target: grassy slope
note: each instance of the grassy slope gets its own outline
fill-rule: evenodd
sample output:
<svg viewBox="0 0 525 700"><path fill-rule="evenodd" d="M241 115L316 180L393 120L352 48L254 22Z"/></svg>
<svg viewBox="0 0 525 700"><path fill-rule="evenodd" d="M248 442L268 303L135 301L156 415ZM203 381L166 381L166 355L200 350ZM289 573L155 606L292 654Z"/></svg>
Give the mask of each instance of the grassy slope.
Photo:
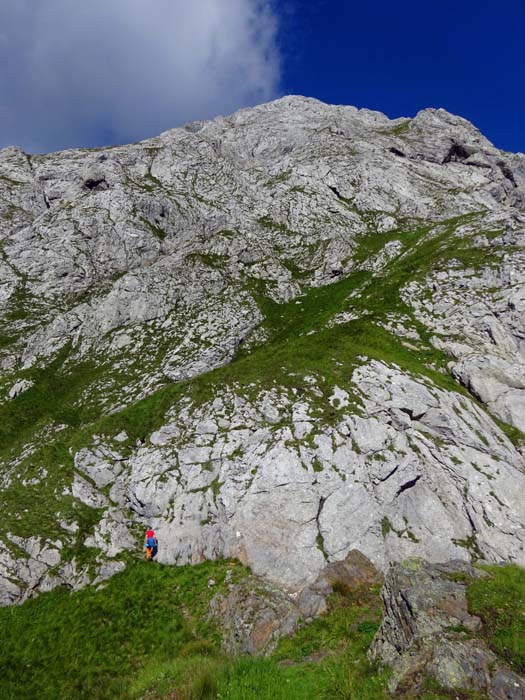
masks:
<svg viewBox="0 0 525 700"><path fill-rule="evenodd" d="M339 586L330 599L330 612L282 641L275 653L268 659L241 659L235 662L220 660L210 661L192 681L184 670L200 668L198 661L194 659L181 665L179 660L159 678L136 684L133 700L166 700L173 697L197 700L297 700L387 700L386 682L389 671L375 667L367 661L366 652L378 625L381 610L377 589L350 590ZM490 578L470 582L468 596L471 612L481 615L484 621L483 637L500 657L502 663L508 663L518 672L525 671L525 570L516 566L494 567L486 567ZM482 700L484 696L469 690L449 691L441 687L431 678L426 678L419 689L405 691L396 695L399 700Z"/></svg>
<svg viewBox="0 0 525 700"><path fill-rule="evenodd" d="M470 585L468 593L469 606L472 612L483 619L485 638L495 652L507 661L512 668L518 673L525 674L525 570L515 566L491 566L483 568L490 574L489 580L482 579L474 582Z"/></svg>
<svg viewBox="0 0 525 700"><path fill-rule="evenodd" d="M125 572L114 577L101 591L90 587L79 592L54 591L17 607L0 610L0 698L9 700L217 700L387 700L385 687L388 672L370 665L365 654L380 621L381 605L377 587L352 590L340 585L330 599L329 613L282 641L270 657L229 659L220 653L218 631L204 619L206 607L214 592L224 589L226 572L230 569L233 582L246 575L244 568L232 562L209 562L193 567L174 568L134 561ZM470 609L485 620L483 635L498 654L519 672L525 671L525 570L513 566L488 568L491 577L470 583L468 592ZM418 700L475 699L468 691L449 693L429 680L417 694ZM212 590L206 586L210 576L218 582ZM416 696L406 694L399 700L415 700Z"/></svg>
<svg viewBox="0 0 525 700"><path fill-rule="evenodd" d="M112 578L104 589L97 591L92 586L75 593L59 590L45 594L18 607L0 609L0 697L4 700L110 700L129 697L129 682L146 664L164 662L182 653L198 639L212 646L217 643L217 634L200 619L212 595L207 586L208 577L213 576L221 589L227 569L233 571L233 581L245 574L239 565L229 566L229 562L218 562L180 568L162 567L154 563L134 562L123 573Z"/></svg>
<svg viewBox="0 0 525 700"><path fill-rule="evenodd" d="M252 698L267 700L344 697L343 690L359 683L365 698L382 699L386 674L374 672L366 660L366 650L380 622L380 601L377 588L355 592L343 591L333 596L331 613L282 642L271 658L230 660L221 655L217 631L204 618L206 607L213 594L223 588L226 571L231 570L233 582L246 573L239 564L216 562L178 568L135 562L123 573L112 578L104 589L98 591L91 587L78 592L54 591L17 607L0 609L0 626L3 632L0 642L0 697L4 700L158 700L171 697ZM210 591L206 583L211 576L219 584Z"/></svg>

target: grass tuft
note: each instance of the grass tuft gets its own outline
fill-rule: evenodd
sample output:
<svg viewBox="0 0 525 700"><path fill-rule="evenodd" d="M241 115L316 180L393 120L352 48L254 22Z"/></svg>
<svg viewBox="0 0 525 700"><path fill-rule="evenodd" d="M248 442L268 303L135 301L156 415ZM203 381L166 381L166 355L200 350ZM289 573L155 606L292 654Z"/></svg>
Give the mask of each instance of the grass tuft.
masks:
<svg viewBox="0 0 525 700"><path fill-rule="evenodd" d="M482 632L487 642L496 653L508 662L517 673L525 673L525 569L514 565L506 566L483 566L482 568L489 573L491 577L475 580L468 588L467 595L470 611L481 618L483 622L483 628Z"/></svg>

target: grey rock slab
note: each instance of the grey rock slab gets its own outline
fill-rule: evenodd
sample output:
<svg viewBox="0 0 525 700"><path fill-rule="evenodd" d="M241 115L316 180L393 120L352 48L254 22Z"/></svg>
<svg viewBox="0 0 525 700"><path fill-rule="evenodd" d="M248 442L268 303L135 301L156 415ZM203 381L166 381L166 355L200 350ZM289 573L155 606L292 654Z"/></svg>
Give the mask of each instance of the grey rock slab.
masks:
<svg viewBox="0 0 525 700"><path fill-rule="evenodd" d="M26 391L33 386L33 382L31 380L23 379L15 382L8 392L9 399L13 399Z"/></svg>
<svg viewBox="0 0 525 700"><path fill-rule="evenodd" d="M315 580L324 566L344 559L357 546L379 569L413 554L435 561L451 558L471 559L474 549L490 561L525 561L524 458L492 419L491 414L520 429L524 426L525 157L497 150L472 124L441 109L422 110L412 119L390 120L381 113L290 96L208 122L199 122L133 145L31 156L16 148L0 150L0 303L2 396L47 371L71 379L72 405L104 419L160 391L167 398L165 416L156 409L133 429L133 442L119 427L71 449L75 470L66 465L57 492L56 541L74 537L65 527L59 499L71 497L105 513L87 539L100 553L100 566L131 544L133 527L152 523L161 536L160 562L177 563L235 555L275 583L297 592ZM266 323L263 296L300 317L310 288L325 288L355 272L372 275L325 318L303 331L322 340L326 327L351 332L353 321L375 323L365 305L376 284L433 236L442 237L444 255L400 291L406 310L379 318L381 334L415 358L431 335L438 357L432 367L432 351L418 356L426 378L404 367L364 358L365 349L350 367L334 355L337 380L309 368L303 377L290 365L284 386L266 376L236 383L237 363L229 381L217 374L191 381L242 356L255 363L258 349L272 339L273 323ZM38 464L39 448L54 444L59 426L42 426L2 468L2 488L42 488L55 478ZM26 589L54 585L53 564L40 559L33 575L6 549L0 600L16 602ZM437 373L448 371L473 394L489 414L466 395L438 388ZM62 581L77 587L90 579L84 570L63 563ZM356 260L364 236L376 237L372 256ZM13 508L6 519L21 528L24 515ZM208 396L192 389L215 379ZM455 250L480 253L464 260Z"/></svg>

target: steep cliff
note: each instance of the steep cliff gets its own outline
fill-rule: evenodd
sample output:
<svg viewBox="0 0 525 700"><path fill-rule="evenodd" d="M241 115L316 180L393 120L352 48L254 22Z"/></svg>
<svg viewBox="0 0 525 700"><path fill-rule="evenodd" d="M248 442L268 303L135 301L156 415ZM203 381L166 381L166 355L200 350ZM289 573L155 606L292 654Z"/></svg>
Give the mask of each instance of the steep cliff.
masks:
<svg viewBox="0 0 525 700"><path fill-rule="evenodd" d="M293 591L313 582L326 562L339 560L358 548L380 567L415 554L432 561L476 558L525 564L525 155L500 152L472 124L441 109L426 109L411 119L390 120L381 113L327 105L300 97L288 97L211 122L198 122L131 146L31 156L15 148L0 150L0 461L0 602L7 605L63 583L76 587L105 578L124 567L123 553L140 547L140 531L150 523L160 536L159 561L181 563L234 555L274 582Z"/></svg>

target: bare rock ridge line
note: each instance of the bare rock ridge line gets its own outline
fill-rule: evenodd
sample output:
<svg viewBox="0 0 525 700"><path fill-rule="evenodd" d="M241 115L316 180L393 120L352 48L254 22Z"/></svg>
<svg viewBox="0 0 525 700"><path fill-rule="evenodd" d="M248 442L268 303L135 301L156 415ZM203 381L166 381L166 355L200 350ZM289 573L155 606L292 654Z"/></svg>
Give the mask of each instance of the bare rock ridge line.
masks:
<svg viewBox="0 0 525 700"><path fill-rule="evenodd" d="M292 96L208 122L197 122L133 145L30 156L15 147L0 151L0 509L0 604L12 604L62 584L74 588L100 582L125 566L127 553L140 547L140 532L147 523L160 535L159 561L173 564L236 556L274 585L294 593L311 591L325 565L342 561L352 549L361 551L380 569L415 555L434 563L450 560L525 561L525 155L499 151L470 123L441 109L424 109L413 118L389 120L384 114Z"/></svg>

